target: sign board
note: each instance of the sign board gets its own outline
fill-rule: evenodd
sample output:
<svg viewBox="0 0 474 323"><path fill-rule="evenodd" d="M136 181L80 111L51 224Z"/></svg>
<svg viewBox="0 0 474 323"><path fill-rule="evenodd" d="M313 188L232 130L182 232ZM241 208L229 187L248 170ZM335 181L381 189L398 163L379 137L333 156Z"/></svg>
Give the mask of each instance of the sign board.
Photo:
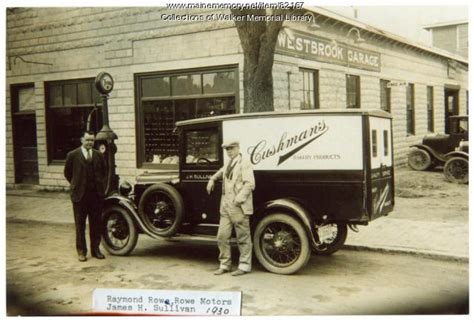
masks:
<svg viewBox="0 0 474 323"><path fill-rule="evenodd" d="M311 34L295 30L290 30L284 29L279 33L276 48L276 53L292 56L300 57L313 60L343 65L349 67L362 69L380 72L381 68L381 57L380 53L360 48Z"/></svg>
<svg viewBox="0 0 474 323"><path fill-rule="evenodd" d="M200 315L211 316L215 315L222 316L236 316L241 314L241 292L199 291L157 290L127 289L103 289L99 288L94 290L93 295L93 309L95 312L137 315L167 315L184 316L189 315L196 316Z"/></svg>
<svg viewBox="0 0 474 323"><path fill-rule="evenodd" d="M362 116L338 115L315 116L311 115L299 115L295 116L272 117L253 119L229 120L223 123L223 133L224 141L230 138L239 138L240 142L241 152L252 164L255 170L361 170L363 167Z"/></svg>

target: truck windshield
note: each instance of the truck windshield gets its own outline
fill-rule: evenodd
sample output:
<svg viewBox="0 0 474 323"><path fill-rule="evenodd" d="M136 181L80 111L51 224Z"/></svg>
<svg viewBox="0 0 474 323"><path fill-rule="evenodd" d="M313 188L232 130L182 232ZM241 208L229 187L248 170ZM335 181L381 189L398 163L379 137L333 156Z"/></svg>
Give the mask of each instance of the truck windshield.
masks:
<svg viewBox="0 0 474 323"><path fill-rule="evenodd" d="M185 153L186 159L186 164L190 165L191 164L215 164L219 162L219 151L218 128L212 128L210 129L203 129L188 131L185 133L186 149Z"/></svg>

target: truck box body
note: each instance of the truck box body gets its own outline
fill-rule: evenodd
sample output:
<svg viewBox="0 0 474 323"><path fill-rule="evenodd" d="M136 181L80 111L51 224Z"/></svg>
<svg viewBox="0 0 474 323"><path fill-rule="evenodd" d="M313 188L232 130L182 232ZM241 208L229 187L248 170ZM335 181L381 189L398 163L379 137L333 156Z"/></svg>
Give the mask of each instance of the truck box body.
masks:
<svg viewBox="0 0 474 323"><path fill-rule="evenodd" d="M256 181L256 188L254 192L254 205L258 213L259 206L268 201L283 198L289 198L297 201L310 211L315 221L320 222L324 215L328 222L364 224L391 211L394 205L392 136L390 115L381 111L316 111L293 113L260 113L207 118L181 122L176 125L183 131L182 140L187 141L187 131L192 132L198 129L206 130L217 135L201 138L204 146L208 145L217 146L219 159L216 163L189 165L180 159L180 177L182 188L186 190L186 183L201 182L203 192L210 176L227 162L227 157L220 147L223 142L234 139L239 140L241 154L252 163ZM203 204L207 204L209 213L218 213L218 203L210 203L209 198L200 194L195 191L195 195L183 193L183 196L193 196L189 204L201 210ZM195 214L196 219L202 221L201 214ZM181 146L186 150L186 141Z"/></svg>

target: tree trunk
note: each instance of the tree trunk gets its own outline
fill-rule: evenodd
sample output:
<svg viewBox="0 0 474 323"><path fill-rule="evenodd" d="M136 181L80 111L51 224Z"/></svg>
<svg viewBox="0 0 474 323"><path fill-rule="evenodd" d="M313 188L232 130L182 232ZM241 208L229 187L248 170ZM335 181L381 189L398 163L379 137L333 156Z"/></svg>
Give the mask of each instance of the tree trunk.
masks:
<svg viewBox="0 0 474 323"><path fill-rule="evenodd" d="M244 113L251 112L273 111L273 81L272 72L274 57L275 47L278 35L284 21L239 21L235 21L244 54L244 77L243 81L244 91ZM247 9L249 10L231 10L235 16L242 16L257 15L261 16L266 15L266 10ZM274 10L273 15L283 14Z"/></svg>

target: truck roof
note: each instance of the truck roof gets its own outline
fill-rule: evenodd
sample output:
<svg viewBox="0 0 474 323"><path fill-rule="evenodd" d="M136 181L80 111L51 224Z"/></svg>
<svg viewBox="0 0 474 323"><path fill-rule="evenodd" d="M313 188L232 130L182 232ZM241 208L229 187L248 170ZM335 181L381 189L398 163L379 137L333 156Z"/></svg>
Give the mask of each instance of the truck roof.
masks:
<svg viewBox="0 0 474 323"><path fill-rule="evenodd" d="M261 117L275 117L290 116L313 115L367 115L387 118L391 118L391 114L382 110L341 109L329 109L325 110L303 110L280 112L266 112L246 113L242 114L240 113L228 115L224 115L186 120L177 122L175 126L183 126L221 121L232 120L253 119Z"/></svg>

